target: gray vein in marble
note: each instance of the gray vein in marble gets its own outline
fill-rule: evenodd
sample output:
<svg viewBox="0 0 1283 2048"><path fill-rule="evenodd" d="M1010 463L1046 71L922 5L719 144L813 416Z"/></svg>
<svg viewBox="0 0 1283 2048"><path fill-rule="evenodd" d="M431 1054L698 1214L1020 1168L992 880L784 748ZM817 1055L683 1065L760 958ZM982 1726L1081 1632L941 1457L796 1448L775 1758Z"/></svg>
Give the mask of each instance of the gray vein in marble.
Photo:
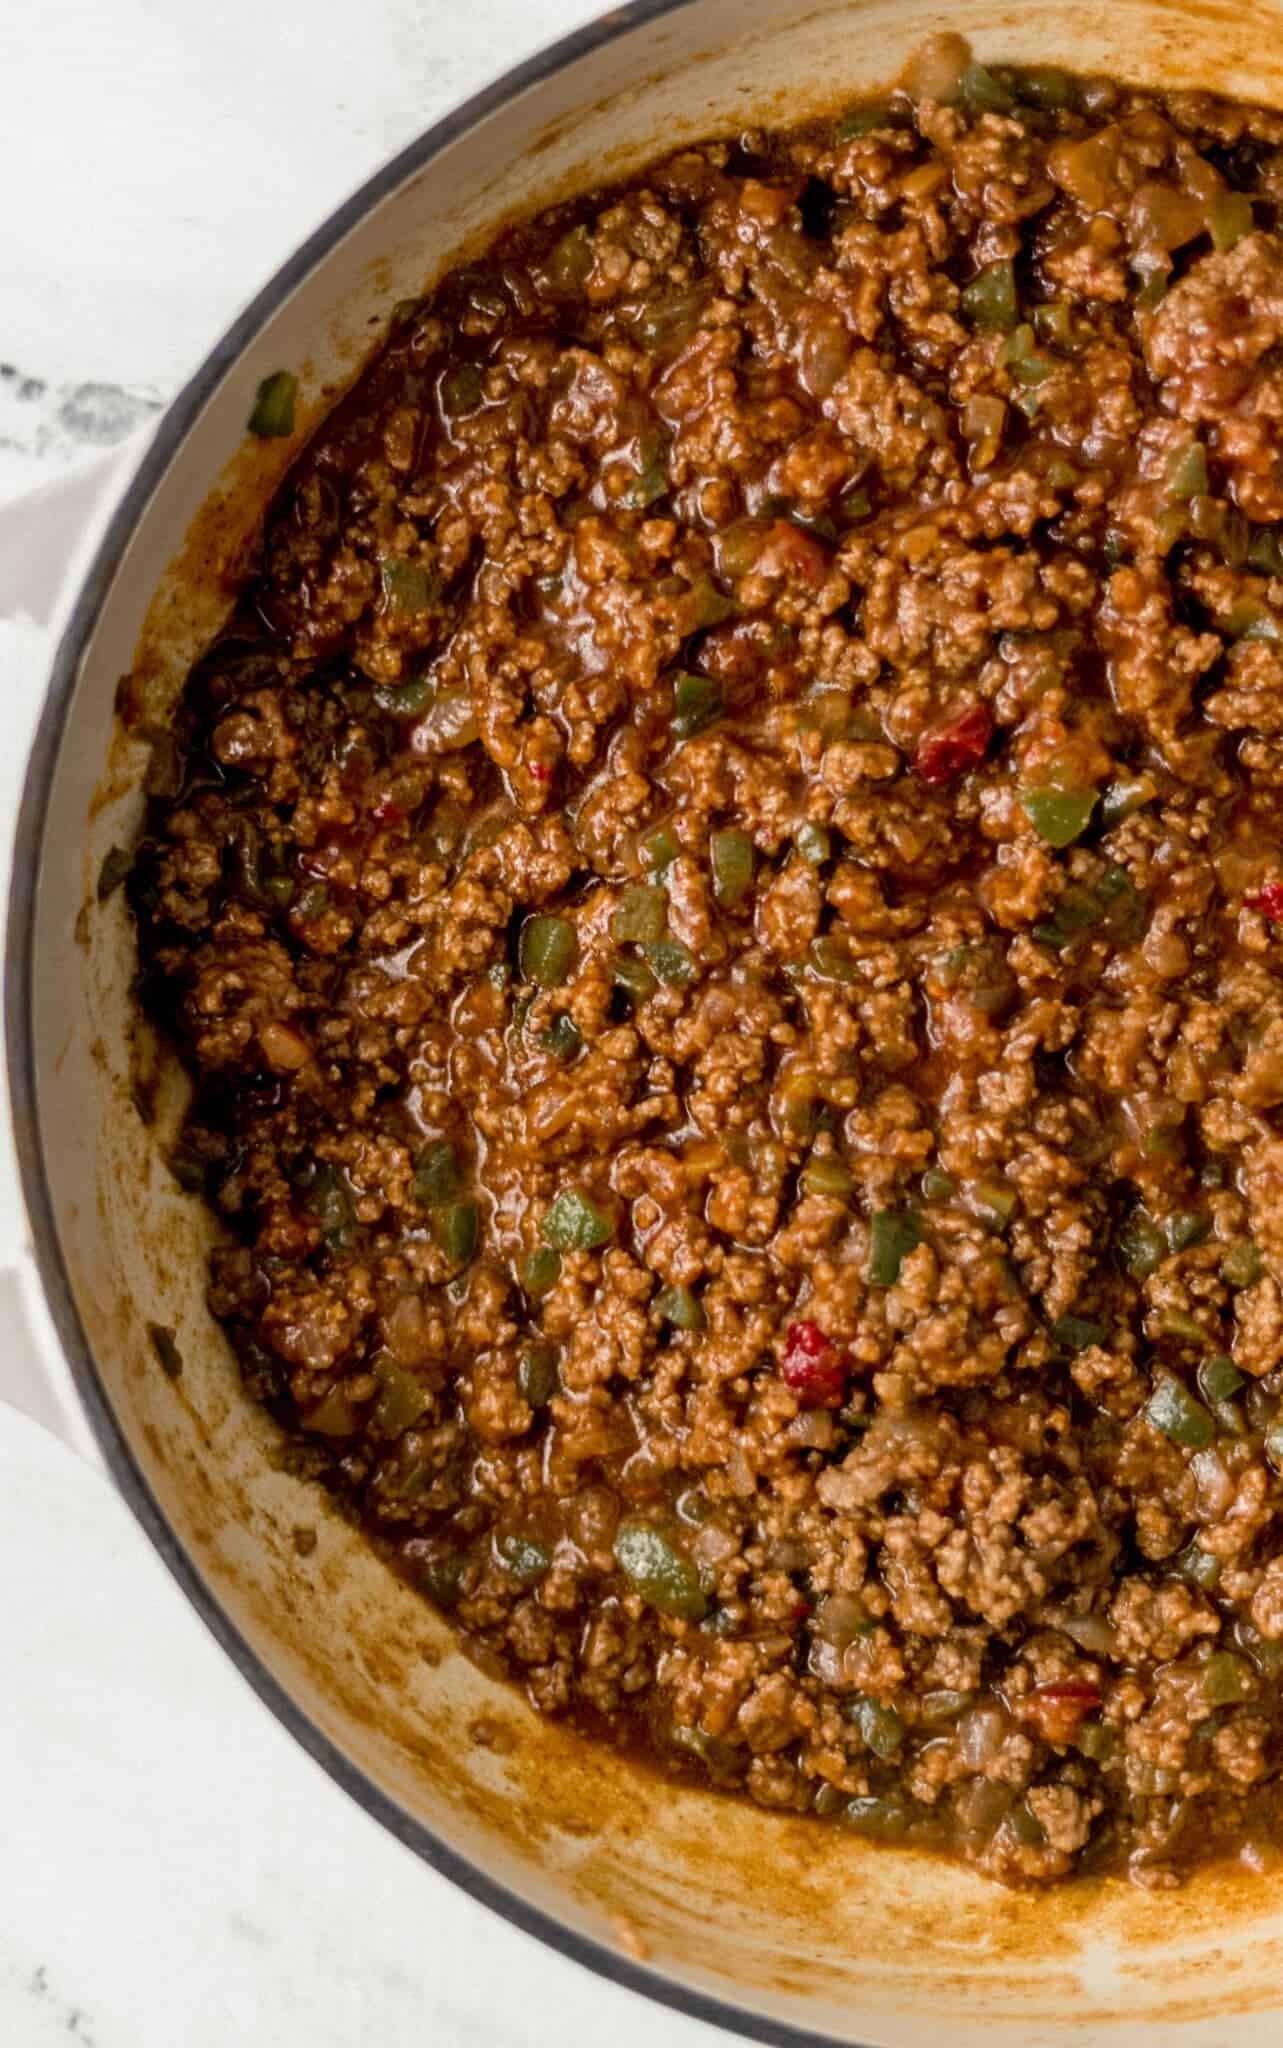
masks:
<svg viewBox="0 0 1283 2048"><path fill-rule="evenodd" d="M86 2014L81 2007L67 2002L50 1984L46 1966L40 1964L28 1979L26 1988L29 1994L80 2048L98 2048L97 2038L90 2029Z"/></svg>
<svg viewBox="0 0 1283 2048"><path fill-rule="evenodd" d="M0 361L0 447L25 455L57 462L119 444L159 410L164 400L152 390L102 382L50 383L8 362Z"/></svg>

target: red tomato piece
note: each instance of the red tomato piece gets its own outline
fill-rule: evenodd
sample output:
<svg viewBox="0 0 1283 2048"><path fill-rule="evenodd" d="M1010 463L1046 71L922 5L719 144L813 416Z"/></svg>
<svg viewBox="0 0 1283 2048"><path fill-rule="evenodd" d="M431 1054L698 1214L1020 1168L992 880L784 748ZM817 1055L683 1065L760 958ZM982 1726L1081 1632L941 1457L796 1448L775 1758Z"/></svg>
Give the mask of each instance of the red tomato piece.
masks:
<svg viewBox="0 0 1283 2048"><path fill-rule="evenodd" d="M1283 880L1266 883L1259 891L1246 895L1243 900L1246 906L1259 911L1271 922L1283 922Z"/></svg>
<svg viewBox="0 0 1283 2048"><path fill-rule="evenodd" d="M829 558L824 548L810 533L786 520L777 520L769 528L755 564L758 573L783 576L795 574L817 587L823 584L829 572Z"/></svg>
<svg viewBox="0 0 1283 2048"><path fill-rule="evenodd" d="M914 768L920 779L930 786L943 786L955 780L982 760L993 735L993 722L988 707L982 703L974 703L957 717L925 734L919 742L914 758Z"/></svg>
<svg viewBox="0 0 1283 2048"><path fill-rule="evenodd" d="M801 1320L790 1323L780 1369L785 1382L797 1395L804 1407L837 1407L844 1397L848 1368L845 1355L814 1321Z"/></svg>
<svg viewBox="0 0 1283 2048"><path fill-rule="evenodd" d="M1034 1723L1042 1737L1054 1746L1064 1746L1072 1741L1082 1720L1101 1706L1101 1696L1098 1686L1087 1680L1052 1681L1036 1688L1022 1704L1021 1717Z"/></svg>

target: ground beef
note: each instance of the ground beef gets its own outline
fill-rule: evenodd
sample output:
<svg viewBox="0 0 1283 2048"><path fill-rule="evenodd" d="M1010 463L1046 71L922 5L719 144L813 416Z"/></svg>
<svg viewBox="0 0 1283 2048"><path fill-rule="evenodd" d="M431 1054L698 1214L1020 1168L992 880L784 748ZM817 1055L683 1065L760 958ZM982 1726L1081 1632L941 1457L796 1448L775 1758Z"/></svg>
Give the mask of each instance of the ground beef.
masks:
<svg viewBox="0 0 1283 2048"><path fill-rule="evenodd" d="M1186 94L1166 105L1100 81L982 69L944 38L887 101L812 130L685 149L630 186L507 233L484 260L397 315L384 351L298 459L267 520L260 568L187 688L131 881L148 1003L188 1060L195 1098L174 1169L223 1219L209 1300L298 1463L349 1504L387 1556L543 1709L710 1784L883 1838L939 1845L1011 1883L1118 1865L1149 1886L1235 1847L1277 1815L1283 1746L1283 1223L1283 659L1283 377L1283 119Z"/></svg>

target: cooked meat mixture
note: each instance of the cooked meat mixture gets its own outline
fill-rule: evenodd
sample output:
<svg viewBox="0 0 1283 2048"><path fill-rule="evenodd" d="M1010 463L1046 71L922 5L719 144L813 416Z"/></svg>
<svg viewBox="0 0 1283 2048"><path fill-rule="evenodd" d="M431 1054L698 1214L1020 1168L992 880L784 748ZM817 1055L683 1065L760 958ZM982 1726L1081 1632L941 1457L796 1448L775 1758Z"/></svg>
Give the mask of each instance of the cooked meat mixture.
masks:
<svg viewBox="0 0 1283 2048"><path fill-rule="evenodd" d="M506 233L485 260L399 312L384 351L300 457L267 520L258 574L191 681L164 752L133 880L148 1002L186 1057L196 1091L176 1170L226 1221L209 1292L249 1386L283 1423L296 1466L336 1493L387 1555L536 1706L761 1803L953 1853L1006 1882L1046 1882L1105 1865L1160 1887L1209 1854L1265 1860L1283 1803L1283 555L1283 116L1190 93L1159 100L1104 82L980 67L946 38L890 98L817 129L684 149L630 184ZM258 431L289 427L291 376L259 393Z"/></svg>

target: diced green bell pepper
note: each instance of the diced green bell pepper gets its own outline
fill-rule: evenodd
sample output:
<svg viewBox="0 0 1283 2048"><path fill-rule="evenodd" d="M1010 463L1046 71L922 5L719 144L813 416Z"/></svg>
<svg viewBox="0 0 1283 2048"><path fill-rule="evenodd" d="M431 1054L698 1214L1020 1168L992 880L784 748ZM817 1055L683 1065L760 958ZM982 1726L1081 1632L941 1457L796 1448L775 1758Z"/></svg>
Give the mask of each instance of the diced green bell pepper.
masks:
<svg viewBox="0 0 1283 2048"><path fill-rule="evenodd" d="M921 1220L911 1211L879 1210L871 1218L868 1278L870 1286L889 1288L897 1283L903 1261L915 1250L922 1240Z"/></svg>
<svg viewBox="0 0 1283 2048"><path fill-rule="evenodd" d="M541 1234L546 1244L558 1251L598 1249L612 1241L614 1230L610 1216L588 1195L580 1189L566 1189L558 1196L545 1215L541 1225Z"/></svg>
<svg viewBox="0 0 1283 2048"><path fill-rule="evenodd" d="M578 951L578 943L574 925L560 916L540 914L528 919L522 928L519 943L519 960L523 977L543 987L554 987L564 983L574 968Z"/></svg>
<svg viewBox="0 0 1283 2048"><path fill-rule="evenodd" d="M1179 1380L1168 1377L1159 1381L1143 1411L1147 1421L1172 1441L1186 1448L1203 1449L1211 1443L1215 1434L1213 1419L1206 1409Z"/></svg>
<svg viewBox="0 0 1283 2048"><path fill-rule="evenodd" d="M261 381L258 387L255 401L248 420L249 431L260 438L286 437L293 432L298 384L297 378L289 371L276 371Z"/></svg>
<svg viewBox="0 0 1283 2048"><path fill-rule="evenodd" d="M709 839L715 901L724 909L735 909L749 894L752 888L754 869L754 851L752 837L743 831L729 829L714 832Z"/></svg>
<svg viewBox="0 0 1283 2048"><path fill-rule="evenodd" d="M672 1542L654 1525L632 1517L621 1523L614 1539L614 1555L624 1577L645 1602L666 1616L693 1621L702 1620L707 1611L707 1600L694 1565L678 1551Z"/></svg>
<svg viewBox="0 0 1283 2048"><path fill-rule="evenodd" d="M1040 788L1020 792L1021 805L1038 834L1055 849L1061 850L1075 842L1088 827L1097 801L1096 791Z"/></svg>

